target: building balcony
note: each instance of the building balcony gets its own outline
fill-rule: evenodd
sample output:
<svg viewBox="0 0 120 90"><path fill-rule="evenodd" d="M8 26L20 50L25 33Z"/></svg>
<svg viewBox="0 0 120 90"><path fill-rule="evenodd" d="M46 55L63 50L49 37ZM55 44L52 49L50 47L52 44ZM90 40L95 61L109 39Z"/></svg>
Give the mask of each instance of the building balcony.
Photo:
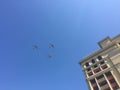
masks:
<svg viewBox="0 0 120 90"><path fill-rule="evenodd" d="M105 64L106 65L102 65L101 68L104 69L108 68L109 67Z"/></svg>
<svg viewBox="0 0 120 90"><path fill-rule="evenodd" d="M106 84L102 86L101 85L101 90L103 90L110 87L108 86L110 85Z"/></svg>
<svg viewBox="0 0 120 90"><path fill-rule="evenodd" d="M103 90L111 90L110 87L108 87Z"/></svg>
<svg viewBox="0 0 120 90"><path fill-rule="evenodd" d="M92 70L91 72L88 73L88 76L94 75L93 74Z"/></svg>
<svg viewBox="0 0 120 90"><path fill-rule="evenodd" d="M94 68L94 73L97 73L101 71L101 69L99 68L95 69Z"/></svg>
<svg viewBox="0 0 120 90"><path fill-rule="evenodd" d="M106 80L105 79L104 77L100 79L98 79L98 81L99 83Z"/></svg>
<svg viewBox="0 0 120 90"><path fill-rule="evenodd" d="M114 79L113 76L106 77L108 78L108 80Z"/></svg>
<svg viewBox="0 0 120 90"><path fill-rule="evenodd" d="M113 87L118 87L118 84L115 82L110 85Z"/></svg>
<svg viewBox="0 0 120 90"><path fill-rule="evenodd" d="M98 85L95 83L91 85L93 86L91 87L96 87Z"/></svg>

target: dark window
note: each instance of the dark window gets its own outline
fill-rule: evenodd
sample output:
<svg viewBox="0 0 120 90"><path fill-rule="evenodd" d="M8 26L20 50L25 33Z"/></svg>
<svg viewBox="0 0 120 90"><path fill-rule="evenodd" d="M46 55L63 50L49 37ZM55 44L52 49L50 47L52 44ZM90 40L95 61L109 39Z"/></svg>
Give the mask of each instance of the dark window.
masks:
<svg viewBox="0 0 120 90"><path fill-rule="evenodd" d="M97 85L96 87L95 85L94 90L99 90Z"/></svg>
<svg viewBox="0 0 120 90"><path fill-rule="evenodd" d="M94 69L95 68L99 65L94 65Z"/></svg>
<svg viewBox="0 0 120 90"><path fill-rule="evenodd" d="M92 68L88 68L87 71L90 71L91 69Z"/></svg>
<svg viewBox="0 0 120 90"><path fill-rule="evenodd" d="M100 79L104 77L102 74L101 76L97 77L97 79Z"/></svg>
<svg viewBox="0 0 120 90"><path fill-rule="evenodd" d="M96 73L102 70L99 68L97 69L95 69L94 72Z"/></svg>
<svg viewBox="0 0 120 90"><path fill-rule="evenodd" d="M116 90L120 87L116 86L112 88L114 89L112 90Z"/></svg>
<svg viewBox="0 0 120 90"><path fill-rule="evenodd" d="M110 81L109 79L110 83L114 83L115 81L115 79L111 79Z"/></svg>
<svg viewBox="0 0 120 90"><path fill-rule="evenodd" d="M96 83L95 79L91 80L89 81L93 84Z"/></svg>
<svg viewBox="0 0 120 90"><path fill-rule="evenodd" d="M112 75L111 72L107 72L106 75L107 77Z"/></svg>
<svg viewBox="0 0 120 90"><path fill-rule="evenodd" d="M105 82L104 80L101 84L100 82L100 86L103 86L107 84L106 80Z"/></svg>
<svg viewBox="0 0 120 90"><path fill-rule="evenodd" d="M107 67L107 65L103 65L102 67L101 65L102 69L106 69Z"/></svg>
<svg viewBox="0 0 120 90"><path fill-rule="evenodd" d="M90 76L94 74L91 72L88 73L89 77Z"/></svg>
<svg viewBox="0 0 120 90"><path fill-rule="evenodd" d="M95 63L95 60L93 58L91 62L94 63Z"/></svg>
<svg viewBox="0 0 120 90"><path fill-rule="evenodd" d="M88 61L85 65L88 67L89 65Z"/></svg>
<svg viewBox="0 0 120 90"><path fill-rule="evenodd" d="M100 63L100 64L104 64L106 62L103 61L101 62Z"/></svg>
<svg viewBox="0 0 120 90"><path fill-rule="evenodd" d="M98 60L102 60L102 56L98 56Z"/></svg>
<svg viewBox="0 0 120 90"><path fill-rule="evenodd" d="M109 87L105 89L103 90L111 90Z"/></svg>

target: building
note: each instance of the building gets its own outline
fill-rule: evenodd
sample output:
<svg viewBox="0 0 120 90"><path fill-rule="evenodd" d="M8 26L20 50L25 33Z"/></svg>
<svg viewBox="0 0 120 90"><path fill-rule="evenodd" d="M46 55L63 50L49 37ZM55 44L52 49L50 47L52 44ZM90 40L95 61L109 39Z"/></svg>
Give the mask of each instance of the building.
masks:
<svg viewBox="0 0 120 90"><path fill-rule="evenodd" d="M120 90L120 35L117 35L117 36L113 38L107 37L99 42L98 43L100 47L100 49L94 52L81 60L80 60L79 64L82 66L83 70L86 80L87 84L88 84L89 90Z"/></svg>

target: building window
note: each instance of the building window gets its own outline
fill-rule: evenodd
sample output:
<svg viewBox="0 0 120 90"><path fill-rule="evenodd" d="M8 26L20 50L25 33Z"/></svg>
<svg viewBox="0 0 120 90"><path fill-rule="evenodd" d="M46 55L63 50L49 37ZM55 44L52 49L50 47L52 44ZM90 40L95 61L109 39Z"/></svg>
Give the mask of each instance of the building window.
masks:
<svg viewBox="0 0 120 90"><path fill-rule="evenodd" d="M110 81L109 79L110 83L114 83L115 81L115 79L111 79Z"/></svg>
<svg viewBox="0 0 120 90"><path fill-rule="evenodd" d="M89 76L93 75L93 73L91 72L89 72L88 75Z"/></svg>
<svg viewBox="0 0 120 90"><path fill-rule="evenodd" d="M86 64L85 62L86 67L90 66L89 65L88 61Z"/></svg>
<svg viewBox="0 0 120 90"><path fill-rule="evenodd" d="M104 74L107 76L108 80L114 79L114 78L111 73L112 72L108 72Z"/></svg>
<svg viewBox="0 0 120 90"><path fill-rule="evenodd" d="M101 70L102 69L98 68L94 70L94 73L100 72Z"/></svg>
<svg viewBox="0 0 120 90"><path fill-rule="evenodd" d="M87 71L90 71L91 69L92 68L88 68Z"/></svg>
<svg viewBox="0 0 120 90"><path fill-rule="evenodd" d="M98 86L96 85L97 86L93 87L94 89L92 90L99 90Z"/></svg>
<svg viewBox="0 0 120 90"><path fill-rule="evenodd" d="M117 90L119 87L120 86L117 86L113 87L113 90Z"/></svg>
<svg viewBox="0 0 120 90"><path fill-rule="evenodd" d="M99 75L101 76L97 77L98 80L104 77L103 75Z"/></svg>
<svg viewBox="0 0 120 90"><path fill-rule="evenodd" d="M109 87L105 89L103 90L111 90Z"/></svg>
<svg viewBox="0 0 120 90"><path fill-rule="evenodd" d="M95 61L93 58L91 61L94 65Z"/></svg>
<svg viewBox="0 0 120 90"><path fill-rule="evenodd" d="M102 62L100 62L101 65L105 63L103 60Z"/></svg>
<svg viewBox="0 0 120 90"><path fill-rule="evenodd" d="M107 82L105 81L101 82L100 85L101 87L107 84Z"/></svg>
<svg viewBox="0 0 120 90"><path fill-rule="evenodd" d="M97 63L95 66L94 64L94 68L98 67Z"/></svg>
<svg viewBox="0 0 120 90"><path fill-rule="evenodd" d="M99 90L97 85L95 79L94 79L90 80L90 81L93 88L93 90Z"/></svg>
<svg viewBox="0 0 120 90"><path fill-rule="evenodd" d="M93 80L90 80L91 84L92 84L96 83L95 79L91 79Z"/></svg>
<svg viewBox="0 0 120 90"><path fill-rule="evenodd" d="M104 74L107 76L107 77L113 89L113 90L117 90L119 87L117 83L112 75L112 73L110 72L108 72Z"/></svg>
<svg viewBox="0 0 120 90"><path fill-rule="evenodd" d="M107 77L112 76L111 72L108 72L105 74Z"/></svg>
<svg viewBox="0 0 120 90"><path fill-rule="evenodd" d="M102 56L98 56L98 60L102 60Z"/></svg>
<svg viewBox="0 0 120 90"><path fill-rule="evenodd" d="M102 69L106 69L107 67L107 65L103 65L102 67L101 65Z"/></svg>

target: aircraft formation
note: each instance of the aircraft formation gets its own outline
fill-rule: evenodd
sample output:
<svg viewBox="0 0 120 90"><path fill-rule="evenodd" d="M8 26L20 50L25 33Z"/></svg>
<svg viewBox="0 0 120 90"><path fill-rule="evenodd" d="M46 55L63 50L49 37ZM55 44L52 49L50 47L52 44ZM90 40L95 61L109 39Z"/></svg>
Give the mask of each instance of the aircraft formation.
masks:
<svg viewBox="0 0 120 90"><path fill-rule="evenodd" d="M40 48L38 43L37 43L33 45L33 49L39 50L38 49ZM50 49L54 49L55 47L56 46L52 43L50 43L49 46ZM53 57L53 55L52 54L48 54L47 56L49 59Z"/></svg>

